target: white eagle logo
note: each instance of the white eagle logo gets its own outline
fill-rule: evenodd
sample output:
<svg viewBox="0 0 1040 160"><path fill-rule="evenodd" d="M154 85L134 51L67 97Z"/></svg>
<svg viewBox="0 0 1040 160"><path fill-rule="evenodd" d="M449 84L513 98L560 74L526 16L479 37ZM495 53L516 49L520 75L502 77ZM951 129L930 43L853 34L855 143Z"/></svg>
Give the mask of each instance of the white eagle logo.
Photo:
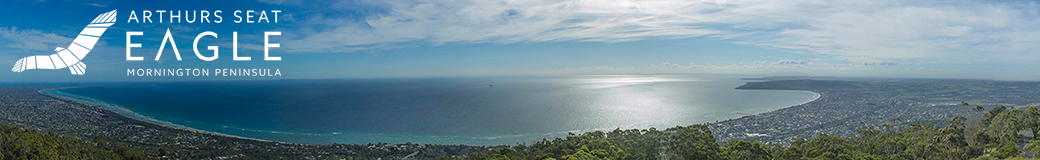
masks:
<svg viewBox="0 0 1040 160"><path fill-rule="evenodd" d="M67 48L56 47L56 54L31 56L19 59L14 66L12 72L21 72L30 69L56 69L69 68L72 74L77 75L83 75L85 72L86 65L81 61L91 50L95 44L109 26L113 25L116 20L116 9L100 15L84 28L84 29L73 41Z"/></svg>

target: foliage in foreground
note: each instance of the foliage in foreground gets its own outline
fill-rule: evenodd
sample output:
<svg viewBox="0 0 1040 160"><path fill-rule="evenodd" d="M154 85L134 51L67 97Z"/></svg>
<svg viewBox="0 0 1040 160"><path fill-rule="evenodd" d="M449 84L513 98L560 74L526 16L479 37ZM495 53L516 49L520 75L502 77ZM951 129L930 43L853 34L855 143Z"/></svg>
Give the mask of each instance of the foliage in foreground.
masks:
<svg viewBox="0 0 1040 160"><path fill-rule="evenodd" d="M609 132L598 131L549 140L544 140L531 145L520 145L457 157L445 156L440 159L541 159L581 160L594 159L616 159L620 160L657 159L696 159L783 160L806 159L1004 159L1009 158L1020 159L1024 156L1023 152L1040 155L1040 139L1024 142L1019 132L1026 129L1035 130L1040 129L1040 110L1032 106L1024 110L1008 109L1002 106L993 108L987 113L979 106L973 109L975 113L968 118L959 116L948 121L948 125L939 128L931 124L911 124L901 129L861 130L847 138L822 134L810 140L799 139L786 146L777 144L767 145L757 142L750 142L739 140L731 140L721 144L717 143L710 129L704 125L681 126L664 130L657 130L653 128L646 130L616 130Z"/></svg>
<svg viewBox="0 0 1040 160"><path fill-rule="evenodd" d="M48 132L44 133L38 130L28 129L0 124L0 159L112 159L116 160L121 159L151 159L142 155L138 151L105 142L96 143L92 143L69 137L61 136L52 132Z"/></svg>

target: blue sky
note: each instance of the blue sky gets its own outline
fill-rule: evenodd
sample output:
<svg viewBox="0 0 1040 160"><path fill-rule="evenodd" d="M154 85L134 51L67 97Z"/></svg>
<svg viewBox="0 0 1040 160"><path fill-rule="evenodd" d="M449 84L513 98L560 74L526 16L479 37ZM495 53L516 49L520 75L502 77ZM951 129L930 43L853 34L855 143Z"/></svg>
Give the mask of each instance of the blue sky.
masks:
<svg viewBox="0 0 1040 160"><path fill-rule="evenodd" d="M804 1L738 0L695 1L685 0L631 1L626 0L568 1L486 1L308 1L286 0L236 1L6 1L0 3L0 64L11 65L21 57L52 54L55 47L67 47L83 27L99 14L116 9L119 19L105 34L83 62L87 64L86 75L70 75L67 70L30 70L20 73L0 71L0 82L57 81L93 82L98 81L148 81L343 78L616 74L719 74L794 75L872 77L963 78L1010 80L1040 80L1040 9L1035 1L923 1L885 0L863 1ZM280 68L283 77L126 77L128 68ZM127 23L129 12L145 10L221 10L225 22L217 24L183 23ZM232 23L234 10L281 10L278 23ZM219 38L205 37L198 45L203 55L213 54L205 46L220 46L220 59L205 62L195 56L191 46L195 36L204 31L216 32ZM160 61L153 61L166 29L172 32L183 60L177 62L168 47ZM281 31L283 35L271 37L271 43L280 43L282 47L271 49L271 55L282 57L283 61L262 61L263 31ZM132 49L134 56L143 56L146 61L126 61L126 31L144 32L132 40L144 47ZM239 32L239 53L253 58L249 62L231 61L231 32Z"/></svg>

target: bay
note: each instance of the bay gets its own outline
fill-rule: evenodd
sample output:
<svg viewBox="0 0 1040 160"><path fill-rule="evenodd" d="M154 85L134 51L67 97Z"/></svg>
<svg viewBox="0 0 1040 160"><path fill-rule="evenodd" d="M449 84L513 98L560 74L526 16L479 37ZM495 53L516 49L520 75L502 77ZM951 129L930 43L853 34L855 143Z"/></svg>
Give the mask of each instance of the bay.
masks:
<svg viewBox="0 0 1040 160"><path fill-rule="evenodd" d="M818 94L806 91L744 90L733 89L748 81L739 79L748 76L706 75L591 75L585 76L535 77L474 77L299 80L186 82L67 88L51 94L67 94L66 98L88 101L121 111L124 115L160 124L247 138L309 144L350 143L414 143L492 145L525 143L565 136L570 132L579 133L597 130L664 128L712 122L765 112L804 103L818 98Z"/></svg>

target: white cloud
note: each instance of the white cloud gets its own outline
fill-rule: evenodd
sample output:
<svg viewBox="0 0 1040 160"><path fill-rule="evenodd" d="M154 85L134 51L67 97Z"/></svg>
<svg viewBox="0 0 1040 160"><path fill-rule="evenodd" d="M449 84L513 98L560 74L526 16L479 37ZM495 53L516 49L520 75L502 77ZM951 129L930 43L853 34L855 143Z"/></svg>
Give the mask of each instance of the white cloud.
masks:
<svg viewBox="0 0 1040 160"><path fill-rule="evenodd" d="M1006 7L1001 4L960 3L916 5L911 2L894 1L889 3L875 4L822 4L823 8L848 8L841 10L799 10L792 15L801 15L798 13L821 15L817 16L795 17L787 21L803 22L808 25L799 28L783 29L779 32L754 35L741 43L794 50L800 52L835 55L842 59L860 62L887 60L927 59L960 60L1001 60L993 57L1023 56L1028 55L1024 48L1010 47L1019 44L1030 43L1040 39L1023 37L1010 39L1006 36L1019 34L1019 32L1040 33L1029 16L1031 11ZM793 14L780 12L773 14L786 15ZM990 48L994 46L1008 47L1010 48ZM761 21L771 21L766 18Z"/></svg>
<svg viewBox="0 0 1040 160"><path fill-rule="evenodd" d="M850 63L840 64L818 63L807 63L795 65L789 63L800 63L805 61L782 60L775 62L760 61L750 62L742 62L735 64L722 65L708 64L683 64L666 62L642 66L621 66L615 67L605 66L583 67L562 68L543 70L530 70L521 72L521 74L560 74L564 75L579 74L645 74L649 73L664 74L731 74L735 73L748 74L759 74L794 73L808 75L833 76L875 76L922 77L941 77L951 75L957 75L950 71L933 69L922 67L892 67L896 64L882 66L882 64L890 64L890 62L882 62L869 65ZM517 73L500 73L507 75Z"/></svg>
<svg viewBox="0 0 1040 160"><path fill-rule="evenodd" d="M5 45L0 46L1 47L19 49L28 50L49 51L53 51L55 46L67 46L72 40L72 38L65 37L50 33L44 33L38 30L26 29L19 30L17 27L0 27L0 40L6 41Z"/></svg>
<svg viewBox="0 0 1040 160"><path fill-rule="evenodd" d="M801 60L780 60L772 64L787 65L808 65L813 63L807 61Z"/></svg>
<svg viewBox="0 0 1040 160"><path fill-rule="evenodd" d="M97 7L106 7L109 5L105 4L91 3L85 3L85 5L87 5Z"/></svg>
<svg viewBox="0 0 1040 160"><path fill-rule="evenodd" d="M405 42L427 42L432 44L455 43L507 43L557 41L582 41L619 42L649 39L669 39L704 36L745 44L754 45L802 53L827 55L854 62L901 61L936 62L959 61L1035 61L1040 59L1034 50L1040 50L1040 21L1036 21L1039 14L1036 2L998 2L952 1L930 2L902 0L851 1L808 0L804 1L744 0L691 1L687 0L510 0L497 1L477 0L448 1L392 1L364 2L360 4L384 8L385 12L372 13L363 17L345 18L335 16L313 15L295 22L306 26L299 38L285 42L287 47L298 52L338 52L345 49L368 48L374 45L393 45ZM351 5L321 5L339 9L357 8L356 2L343 2ZM283 2L290 4L306 3L298 1Z"/></svg>
<svg viewBox="0 0 1040 160"><path fill-rule="evenodd" d="M863 65L868 66L872 65L885 66L894 66L899 65L899 63L891 62L864 62Z"/></svg>
<svg viewBox="0 0 1040 160"><path fill-rule="evenodd" d="M707 17L683 14L679 12L694 12L708 8L718 8L715 3L698 2L694 4L683 4L686 2L654 1L465 1L430 2L388 1L378 6L387 6L388 12L363 18L362 23L353 23L354 19L313 16L301 23L318 28L331 28L323 30L305 33L304 38L288 42L286 46L300 46L291 49L299 51L323 51L334 50L341 47L419 41L423 41L437 44L457 42L468 43L507 43L553 41L587 41L618 42L638 40L649 38L680 38L698 36L716 33L701 26L686 26L692 22L696 22Z"/></svg>

